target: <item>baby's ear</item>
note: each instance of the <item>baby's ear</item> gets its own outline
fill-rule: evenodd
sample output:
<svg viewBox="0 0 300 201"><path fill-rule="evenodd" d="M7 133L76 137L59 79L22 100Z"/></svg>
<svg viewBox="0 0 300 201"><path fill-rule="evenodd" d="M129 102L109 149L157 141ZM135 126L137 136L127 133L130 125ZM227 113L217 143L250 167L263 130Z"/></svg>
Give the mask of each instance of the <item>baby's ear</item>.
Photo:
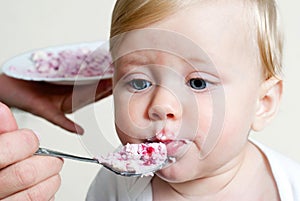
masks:
<svg viewBox="0 0 300 201"><path fill-rule="evenodd" d="M257 101L257 106L254 120L252 124L252 130L257 131L258 131L262 130L271 119L277 114L279 107L281 99L283 85L282 87L282 80L273 77L269 79L264 81L261 85L259 89L260 90L259 97Z"/></svg>

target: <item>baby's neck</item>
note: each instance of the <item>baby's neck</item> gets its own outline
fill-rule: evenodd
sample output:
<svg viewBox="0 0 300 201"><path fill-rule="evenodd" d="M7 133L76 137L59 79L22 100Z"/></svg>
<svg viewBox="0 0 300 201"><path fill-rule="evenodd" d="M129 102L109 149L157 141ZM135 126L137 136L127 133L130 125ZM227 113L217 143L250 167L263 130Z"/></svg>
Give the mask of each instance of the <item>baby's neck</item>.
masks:
<svg viewBox="0 0 300 201"><path fill-rule="evenodd" d="M241 162L236 165L224 173L211 177L203 178L183 183L168 183L155 176L152 184L153 188L154 200L190 200L188 201L194 200L209 201L222 200L239 201L241 200L246 201L261 200L259 201L268 200L280 200L278 194L276 186L267 161L262 153L253 145L249 144Z"/></svg>

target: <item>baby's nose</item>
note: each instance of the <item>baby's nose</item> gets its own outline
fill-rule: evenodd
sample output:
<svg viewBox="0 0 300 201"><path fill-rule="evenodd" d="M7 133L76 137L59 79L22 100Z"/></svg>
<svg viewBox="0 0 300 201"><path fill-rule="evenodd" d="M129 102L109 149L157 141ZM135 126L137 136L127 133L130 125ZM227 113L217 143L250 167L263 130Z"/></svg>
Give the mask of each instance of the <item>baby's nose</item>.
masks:
<svg viewBox="0 0 300 201"><path fill-rule="evenodd" d="M156 106L151 107L149 111L149 115L150 119L155 120L160 120L171 119L175 118L175 111L171 108L167 106L158 105L154 105Z"/></svg>
<svg viewBox="0 0 300 201"><path fill-rule="evenodd" d="M160 88L155 94L151 103L151 105L148 112L149 118L152 120L158 120L175 119L173 120L180 118L182 111L181 104L179 100L176 96L175 94L168 90L163 88Z"/></svg>

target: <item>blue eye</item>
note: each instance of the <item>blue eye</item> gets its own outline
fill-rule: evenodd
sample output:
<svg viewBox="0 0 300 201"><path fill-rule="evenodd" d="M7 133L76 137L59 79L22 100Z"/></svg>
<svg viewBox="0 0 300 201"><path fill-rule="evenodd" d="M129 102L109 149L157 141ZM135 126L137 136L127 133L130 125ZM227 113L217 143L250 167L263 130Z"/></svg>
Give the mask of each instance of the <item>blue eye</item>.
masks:
<svg viewBox="0 0 300 201"><path fill-rule="evenodd" d="M151 83L151 82L148 81L143 79L133 79L135 80L131 80L129 83L130 86L135 90L136 90L140 91L148 88L153 85Z"/></svg>
<svg viewBox="0 0 300 201"><path fill-rule="evenodd" d="M207 88L207 83L204 79L196 78L192 78L194 79L190 79L188 82L188 85L192 88L196 90L205 90L203 89Z"/></svg>

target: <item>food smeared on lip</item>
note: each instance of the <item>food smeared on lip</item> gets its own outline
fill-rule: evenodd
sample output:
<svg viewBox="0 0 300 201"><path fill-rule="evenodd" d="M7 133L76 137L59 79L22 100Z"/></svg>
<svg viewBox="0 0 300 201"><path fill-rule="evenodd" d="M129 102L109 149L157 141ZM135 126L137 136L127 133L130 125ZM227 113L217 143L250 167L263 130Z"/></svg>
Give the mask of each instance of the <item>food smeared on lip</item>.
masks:
<svg viewBox="0 0 300 201"><path fill-rule="evenodd" d="M167 149L165 144L160 142L155 142L156 143L127 144L120 150L116 151L118 152L111 153L104 157L102 156L97 158L100 162L105 164L121 172L126 171L126 172L139 173L143 176L153 176L153 171L160 167L164 165L167 159Z"/></svg>

